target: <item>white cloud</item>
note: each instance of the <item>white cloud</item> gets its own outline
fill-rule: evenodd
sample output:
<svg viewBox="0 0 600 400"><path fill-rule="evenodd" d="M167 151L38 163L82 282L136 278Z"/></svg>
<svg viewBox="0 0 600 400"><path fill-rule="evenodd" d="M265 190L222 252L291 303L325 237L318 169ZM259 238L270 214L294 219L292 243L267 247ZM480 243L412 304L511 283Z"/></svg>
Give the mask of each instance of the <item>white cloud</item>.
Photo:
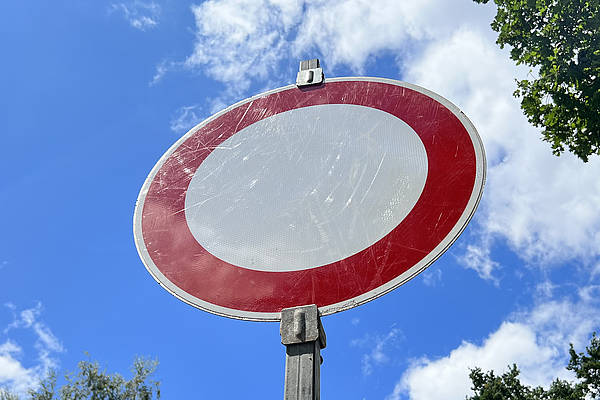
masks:
<svg viewBox="0 0 600 400"><path fill-rule="evenodd" d="M438 285L442 280L442 270L438 268L433 267L431 267L425 271L420 275L422 275L423 283L427 286L434 287Z"/></svg>
<svg viewBox="0 0 600 400"><path fill-rule="evenodd" d="M57 364L55 354L64 351L63 346L47 325L40 321L41 309L41 303L34 308L26 309L17 314L15 306L10 303L6 305L13 313L13 321L9 323L3 331L5 337L4 342L0 344L0 386L18 394L24 395L28 389L35 388L38 384ZM35 338L34 347L37 353L36 360L33 365L27 366L23 359L26 354L22 347L13 340L7 336L16 332L23 334L29 332L33 333Z"/></svg>
<svg viewBox="0 0 600 400"><path fill-rule="evenodd" d="M257 78L265 80L278 69L280 59L288 57L290 33L302 10L302 1L252 0L211 0L191 8L195 17L197 30L194 51L187 59L185 64L190 68L200 68L215 80L226 83L229 91L238 95L248 89L251 80Z"/></svg>
<svg viewBox="0 0 600 400"><path fill-rule="evenodd" d="M184 106L180 108L176 111L175 115L172 119L170 125L170 129L174 132L180 134L187 132L189 130L204 119L202 109L199 105L192 105L190 106Z"/></svg>
<svg viewBox="0 0 600 400"><path fill-rule="evenodd" d="M491 259L491 248L487 245L478 245L471 244L466 246L466 250L464 254L459 257L459 261L468 268L473 269L482 279L491 281L498 286L498 279L493 274L494 270L499 267L499 263Z"/></svg>
<svg viewBox="0 0 600 400"><path fill-rule="evenodd" d="M161 11L160 5L152 1L150 2L135 0L130 2L114 3L110 5L110 12L117 12L122 14L132 27L136 28L143 31L153 28L158 24Z"/></svg>
<svg viewBox="0 0 600 400"><path fill-rule="evenodd" d="M18 393L26 393L27 389L34 387L41 377L40 371L36 368L30 369L25 368L18 359L23 350L10 340L0 344L0 386L8 388L10 391Z"/></svg>
<svg viewBox="0 0 600 400"><path fill-rule="evenodd" d="M586 301L590 302L595 300L600 299L600 285L588 285L578 291L579 296L585 301Z"/></svg>
<svg viewBox="0 0 600 400"><path fill-rule="evenodd" d="M557 285L553 284L550 280L546 279L536 285L536 292L539 298L544 298L551 299L554 291L557 287Z"/></svg>
<svg viewBox="0 0 600 400"><path fill-rule="evenodd" d="M554 301L540 304L531 311L514 315L511 319L502 323L498 330L490 334L480 345L465 341L443 358L431 359L427 357L414 361L401 378L386 400L397 400L408 397L412 400L430 400L454 398L462 398L471 393L471 383L468 376L470 368L479 367L486 371L492 369L498 374L506 371L508 365L517 364L521 371L521 380L526 384L548 386L554 378L573 379L573 377L565 368L568 358L568 344L573 343L576 349L583 350L591 331L600 325L600 315L597 307L583 297L577 302L564 301L560 302Z"/></svg>
<svg viewBox="0 0 600 400"><path fill-rule="evenodd" d="M393 0L338 0L306 2L306 11L301 22L299 31L294 44L298 52L315 49L323 55L329 65L344 64L360 73L370 58L389 52L400 55L414 47L416 43L420 44L433 39L439 35L445 35L465 21L465 15L473 16L472 21L485 21L481 17L489 13L484 7L476 7L466 2L457 3L428 0L417 2L400 2Z"/></svg>
<svg viewBox="0 0 600 400"><path fill-rule="evenodd" d="M399 2L391 0L210 0L192 7L196 22L196 39L194 51L186 61L187 67L200 69L216 80L227 84L229 88L237 94L243 93L249 86L252 80L265 80L283 72L289 75L287 81L293 81L295 76L291 71L281 71L281 63L292 59L294 66L301 56L308 58L320 54L330 67L343 63L358 72L362 70L369 59L383 52L405 52L415 45L411 42L427 39L450 32L459 16L474 15L481 17L491 14L489 8L477 7L467 3L459 4L426 0L419 2ZM472 18L484 24L484 18Z"/></svg>
<svg viewBox="0 0 600 400"><path fill-rule="evenodd" d="M549 148L538 143L529 143L520 148L507 149L508 156L505 161L491 168L490 175L489 195L480 219L481 223L489 234L507 238L517 253L527 260L541 264L554 263L578 258L589 264L600 255L600 215L597 211L597 206L600 202L600 164L596 160L584 165L569 154L557 159L549 155Z"/></svg>
<svg viewBox="0 0 600 400"><path fill-rule="evenodd" d="M156 70L154 75L152 79L149 84L149 86L152 86L158 83L164 76L169 70L169 64L166 60L162 60L156 67Z"/></svg>
<svg viewBox="0 0 600 400"><path fill-rule="evenodd" d="M392 328L386 335L368 335L361 339L356 339L351 342L351 346L367 347L371 350L363 355L361 361L361 367L363 375L367 376L372 374L375 367L388 363L391 359L388 355L389 347L394 345L395 343L401 335L401 331L397 328Z"/></svg>

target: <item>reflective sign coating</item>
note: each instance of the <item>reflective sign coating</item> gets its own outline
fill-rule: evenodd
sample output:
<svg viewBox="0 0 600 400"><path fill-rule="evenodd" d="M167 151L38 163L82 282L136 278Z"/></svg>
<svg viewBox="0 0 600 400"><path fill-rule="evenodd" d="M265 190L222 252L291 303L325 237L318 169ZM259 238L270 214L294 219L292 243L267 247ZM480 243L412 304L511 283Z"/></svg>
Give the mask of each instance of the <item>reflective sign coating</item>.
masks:
<svg viewBox="0 0 600 400"><path fill-rule="evenodd" d="M196 126L176 143L155 166L140 192L134 219L135 244L146 267L161 285L184 301L207 311L235 318L278 321L281 308L317 303L323 316L367 302L404 283L432 263L459 235L477 207L485 177L485 158L482 143L468 119L448 101L424 89L397 81L369 78L340 78L328 80L324 85L301 89L291 86L264 93L234 105Z"/></svg>

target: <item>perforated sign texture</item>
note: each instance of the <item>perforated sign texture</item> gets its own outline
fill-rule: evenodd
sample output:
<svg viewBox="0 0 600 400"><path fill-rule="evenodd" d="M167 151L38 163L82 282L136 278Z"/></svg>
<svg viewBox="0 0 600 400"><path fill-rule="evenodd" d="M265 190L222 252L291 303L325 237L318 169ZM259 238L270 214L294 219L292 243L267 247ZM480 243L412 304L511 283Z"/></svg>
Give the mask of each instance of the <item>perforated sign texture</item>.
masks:
<svg viewBox="0 0 600 400"><path fill-rule="evenodd" d="M313 87L287 86L246 99L203 121L178 140L156 164L143 186L135 209L134 232L137 248L144 265L161 286L185 302L209 312L235 318L264 321L280 320L280 309L315 303L323 316L363 304L403 284L430 265L456 240L474 213L482 193L486 169L484 149L476 130L466 116L449 101L421 87L393 80L370 78L335 78Z"/></svg>

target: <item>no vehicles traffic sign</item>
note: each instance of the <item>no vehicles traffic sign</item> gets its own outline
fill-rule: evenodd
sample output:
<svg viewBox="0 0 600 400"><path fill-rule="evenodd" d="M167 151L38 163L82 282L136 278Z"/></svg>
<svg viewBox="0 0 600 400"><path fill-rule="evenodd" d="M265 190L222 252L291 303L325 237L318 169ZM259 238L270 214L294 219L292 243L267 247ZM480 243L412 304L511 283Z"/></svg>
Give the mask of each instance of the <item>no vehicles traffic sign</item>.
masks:
<svg viewBox="0 0 600 400"><path fill-rule="evenodd" d="M189 304L219 315L252 320L280 320L280 309L314 303L324 315L347 309L371 300L403 284L430 265L455 241L473 215L481 195L485 178L485 157L482 143L472 124L460 110L442 97L417 86L392 80L371 78L334 78L319 86L301 88L291 85L246 99L203 121L176 142L156 164L143 186L137 202L134 219L135 240L140 256L153 277L167 290Z"/></svg>

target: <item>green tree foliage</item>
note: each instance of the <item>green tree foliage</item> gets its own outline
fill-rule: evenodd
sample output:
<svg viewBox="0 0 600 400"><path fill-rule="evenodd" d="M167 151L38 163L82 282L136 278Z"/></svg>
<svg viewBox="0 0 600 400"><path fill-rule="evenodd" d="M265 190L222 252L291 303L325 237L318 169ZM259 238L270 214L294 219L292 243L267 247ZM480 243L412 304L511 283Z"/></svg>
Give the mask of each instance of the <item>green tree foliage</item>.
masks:
<svg viewBox="0 0 600 400"><path fill-rule="evenodd" d="M494 0L497 6L497 13L491 25L493 30L499 33L497 41L500 47L511 46L511 58L518 64L524 64L539 70L537 78L517 81L516 97L522 96L521 107L531 124L543 128L544 140L550 142L554 154L559 155L567 148L584 161L592 154L600 154L600 0ZM489 0L473 0L478 3L488 3Z"/></svg>
<svg viewBox="0 0 600 400"><path fill-rule="evenodd" d="M587 354L575 352L571 344L570 349L570 362L566 368L574 372L579 381L572 383L564 380L556 379L548 389L537 387L533 388L521 383L518 376L519 371L516 365L511 366L507 372L500 376L495 375L493 370L485 373L479 368L472 369L470 375L473 386L474 396L467 397L467 400L583 400L600 398L600 338L594 334L586 350Z"/></svg>
<svg viewBox="0 0 600 400"><path fill-rule="evenodd" d="M66 383L57 390L56 386L57 381L55 373L50 373L40 384L38 388L29 391L28 400L147 400L160 399L160 382L153 380L152 376L157 366L157 362L139 358L134 361L132 369L133 376L129 381L118 374L109 374L101 370L97 362L83 361L79 363L77 372L65 376ZM19 396L0 388L0 400L21 400Z"/></svg>

